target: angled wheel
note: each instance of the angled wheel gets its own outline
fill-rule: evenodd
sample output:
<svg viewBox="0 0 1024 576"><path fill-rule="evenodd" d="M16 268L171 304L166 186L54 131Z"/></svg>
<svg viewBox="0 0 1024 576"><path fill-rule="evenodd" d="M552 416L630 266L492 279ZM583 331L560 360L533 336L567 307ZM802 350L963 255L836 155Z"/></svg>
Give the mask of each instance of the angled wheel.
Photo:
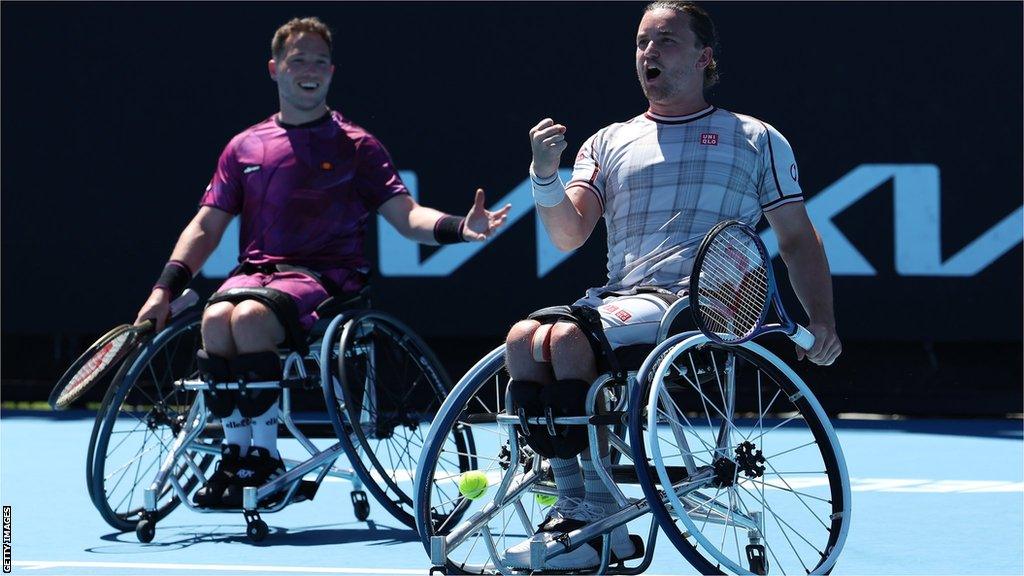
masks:
<svg viewBox="0 0 1024 576"><path fill-rule="evenodd" d="M850 525L850 486L844 459L832 426L817 400L799 376L773 354L752 341L739 346L723 346L711 342L701 334L674 339L642 368L631 397L630 439L638 460L649 466L638 466L639 481L664 532L690 563L704 574L797 573L823 574L831 572L841 551Z"/></svg>
<svg viewBox="0 0 1024 576"><path fill-rule="evenodd" d="M546 465L537 471L534 453L521 445L511 428L497 424L497 416L506 412L505 394L509 379L504 366L504 349L502 345L476 364L457 385L441 408L430 430L416 476L416 527L427 553L431 554L432 537L447 538L443 562L448 574L496 574L498 570L492 560L490 551L500 554L532 535L536 526L543 521L547 507L538 502L537 494L553 494L554 486ZM459 481L470 471L481 472L488 486L472 500L459 491ZM506 477L508 482L505 498L499 506L492 505ZM465 523L486 509L491 510L470 528ZM443 563L437 558L431 558L437 566Z"/></svg>
<svg viewBox="0 0 1024 576"><path fill-rule="evenodd" d="M145 489L149 487L167 454L195 398L195 394L174 388L173 380L195 374L195 352L201 344L199 314L195 313L178 319L126 359L105 395L94 425L90 450L92 465L87 474L93 503L105 521L117 530L126 531L137 529L143 519ZM169 483L158 497L157 512L146 519L152 526L180 503ZM198 480L184 460L176 466L174 477L188 493ZM188 456L199 469L205 471L214 458L210 453L189 451ZM212 444L213 440L200 437L199 441Z"/></svg>
<svg viewBox="0 0 1024 576"><path fill-rule="evenodd" d="M367 311L348 317L337 340L337 374L322 382L329 414L335 429L356 473L364 483L365 487L388 512L405 525L413 528L413 476L424 445L426 430L451 388L450 380L434 354L418 336L402 323L382 313ZM333 334L329 332L324 338L325 346L330 344Z"/></svg>

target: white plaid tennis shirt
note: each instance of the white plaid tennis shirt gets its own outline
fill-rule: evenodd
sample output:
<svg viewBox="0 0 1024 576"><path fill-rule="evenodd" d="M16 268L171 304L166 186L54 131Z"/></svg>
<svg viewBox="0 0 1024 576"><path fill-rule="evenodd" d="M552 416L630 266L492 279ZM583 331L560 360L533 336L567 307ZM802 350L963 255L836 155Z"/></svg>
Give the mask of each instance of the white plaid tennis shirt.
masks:
<svg viewBox="0 0 1024 576"><path fill-rule="evenodd" d="M608 280L605 286L588 290L588 298L605 292L634 293L638 286L653 286L679 293L686 292L696 250L705 234L721 220L736 219L753 226L760 220L762 213L787 203L803 201L795 159L789 143L776 129L758 119L709 106L706 110L682 117L664 117L648 112L626 122L613 124L598 131L584 143L577 157L569 186L578 185L591 190L600 202L607 229L608 255Z"/></svg>

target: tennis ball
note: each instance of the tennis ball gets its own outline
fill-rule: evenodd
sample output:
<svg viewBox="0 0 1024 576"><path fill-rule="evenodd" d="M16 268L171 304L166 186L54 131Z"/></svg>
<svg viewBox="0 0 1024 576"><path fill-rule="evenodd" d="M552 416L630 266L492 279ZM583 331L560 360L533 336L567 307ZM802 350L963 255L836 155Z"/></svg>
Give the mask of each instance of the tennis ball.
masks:
<svg viewBox="0 0 1024 576"><path fill-rule="evenodd" d="M458 485L458 489L463 496L471 500L475 500L482 497L487 491L488 487L488 481L485 472L474 470L472 471L464 472L460 477Z"/></svg>
<svg viewBox="0 0 1024 576"><path fill-rule="evenodd" d="M535 498L536 502L542 506L553 506L557 502L558 498L556 495L551 495L539 493L535 493Z"/></svg>

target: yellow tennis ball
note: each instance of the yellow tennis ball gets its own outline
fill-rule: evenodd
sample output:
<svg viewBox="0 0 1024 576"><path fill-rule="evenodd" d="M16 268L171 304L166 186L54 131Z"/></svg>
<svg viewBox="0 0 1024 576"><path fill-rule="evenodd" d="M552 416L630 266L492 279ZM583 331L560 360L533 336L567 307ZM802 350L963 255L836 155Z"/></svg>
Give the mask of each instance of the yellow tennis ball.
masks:
<svg viewBox="0 0 1024 576"><path fill-rule="evenodd" d="M542 506L552 506L558 501L558 496L554 495L550 495L541 493L536 493L535 498L536 502Z"/></svg>
<svg viewBox="0 0 1024 576"><path fill-rule="evenodd" d="M458 485L458 489L463 496L471 500L475 500L482 497L487 491L488 487L488 481L485 472L475 470L466 472L461 475Z"/></svg>

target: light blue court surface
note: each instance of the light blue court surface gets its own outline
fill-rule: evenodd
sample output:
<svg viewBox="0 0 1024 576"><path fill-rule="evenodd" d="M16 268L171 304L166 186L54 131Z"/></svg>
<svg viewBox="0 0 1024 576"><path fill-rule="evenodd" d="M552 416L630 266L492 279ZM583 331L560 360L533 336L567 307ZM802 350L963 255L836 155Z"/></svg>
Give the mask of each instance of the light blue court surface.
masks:
<svg viewBox="0 0 1024 576"><path fill-rule="evenodd" d="M180 507L158 525L154 543L138 544L134 533L118 534L106 525L90 503L85 483L85 459L92 419L57 419L7 411L0 418L0 502L12 506L11 540L15 574L426 574L430 563L417 537L375 505L368 524L354 520L347 482L326 482L313 502L298 503L277 514L263 515L272 531L261 545L251 544L244 536L245 523L240 514L198 514ZM835 574L1024 574L1024 446L1020 421L840 421L835 421L852 478L854 522ZM666 539L661 539L649 574L694 574ZM282 450L287 456L295 446L283 441Z"/></svg>

